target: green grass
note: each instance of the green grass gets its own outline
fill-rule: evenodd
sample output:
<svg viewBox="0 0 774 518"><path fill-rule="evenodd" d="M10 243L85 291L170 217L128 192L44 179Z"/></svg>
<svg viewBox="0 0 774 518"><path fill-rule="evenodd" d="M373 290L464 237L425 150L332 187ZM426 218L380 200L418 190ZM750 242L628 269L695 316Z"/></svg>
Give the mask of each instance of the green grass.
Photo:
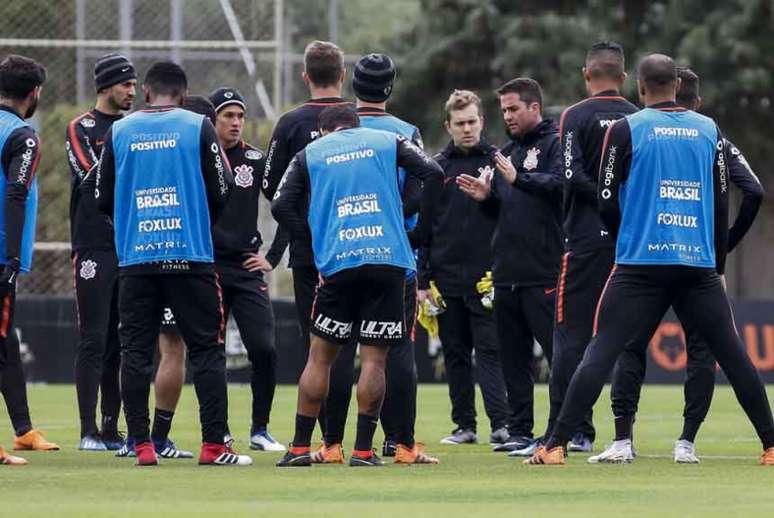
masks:
<svg viewBox="0 0 774 518"><path fill-rule="evenodd" d="M438 518L455 516L570 515L761 515L774 512L774 469L756 465L761 446L728 387L718 387L711 412L698 438L699 454L704 457L700 466L675 466L668 457L681 425L682 387L645 386L635 440L640 456L631 466L591 466L582 455L572 455L564 467L527 467L501 454L491 453L489 446L440 446L437 441L452 428L445 386L421 386L419 399L418 438L427 443L429 452L440 457L442 465L406 467L389 465L381 469L353 469L342 466L315 466L309 469L278 469L273 466L279 455L254 453L255 465L245 468L199 468L194 461L165 461L158 468L134 469L132 460L113 458L111 454L77 452L78 428L73 386L30 386L30 398L35 424L64 447L59 453L28 453L29 466L21 468L0 467L0 516L93 516L149 514L171 517L203 514L269 516L431 516ZM198 422L193 389L187 386L171 432L178 445L198 451ZM279 387L270 431L281 441L290 441L295 403L296 387ZM239 451L245 452L249 410L249 387L230 386L230 416ZM613 435L607 390L595 410L599 436L597 451ZM544 427L547 390L541 385L536 396L537 428ZM482 440L490 432L485 416L479 430ZM1 441L10 446L10 436L4 435ZM344 446L352 448L351 433Z"/></svg>

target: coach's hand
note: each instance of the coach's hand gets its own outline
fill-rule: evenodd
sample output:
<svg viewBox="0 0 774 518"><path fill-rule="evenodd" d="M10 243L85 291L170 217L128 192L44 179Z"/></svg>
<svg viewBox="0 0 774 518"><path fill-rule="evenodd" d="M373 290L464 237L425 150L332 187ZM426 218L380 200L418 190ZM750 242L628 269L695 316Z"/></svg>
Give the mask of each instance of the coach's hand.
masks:
<svg viewBox="0 0 774 518"><path fill-rule="evenodd" d="M12 258L7 261L0 276L0 298L4 299L14 288L17 276L20 266L19 260L16 258Z"/></svg>
<svg viewBox="0 0 774 518"><path fill-rule="evenodd" d="M515 181L517 176L517 172L511 160L498 151L495 154L495 160L497 169L501 172L504 178L509 184L513 184Z"/></svg>
<svg viewBox="0 0 774 518"><path fill-rule="evenodd" d="M467 195L477 201L483 201L489 197L491 193L491 185L492 173L485 173L477 178L466 174L462 174L456 177L456 183L459 189Z"/></svg>
<svg viewBox="0 0 774 518"><path fill-rule="evenodd" d="M254 253L248 254L247 259L243 263L243 265L248 271L253 272L259 271L264 272L269 272L273 270L272 266L261 253Z"/></svg>

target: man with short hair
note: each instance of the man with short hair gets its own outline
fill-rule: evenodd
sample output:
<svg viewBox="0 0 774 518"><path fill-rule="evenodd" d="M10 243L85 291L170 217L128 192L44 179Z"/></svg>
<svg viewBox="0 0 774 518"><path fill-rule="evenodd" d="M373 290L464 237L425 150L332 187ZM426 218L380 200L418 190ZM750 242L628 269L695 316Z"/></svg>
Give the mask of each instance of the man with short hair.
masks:
<svg viewBox="0 0 774 518"><path fill-rule="evenodd" d="M550 435L572 375L581 360L592 335L594 309L613 264L615 251L613 242L599 217L596 198L596 190L602 142L607 128L614 122L629 114L635 113L639 109L620 95L620 89L626 78L623 48L617 42L603 41L593 45L587 53L582 72L589 97L562 112L559 131L564 162L564 211L565 253L562 260L557 288L554 339L554 355L550 378L550 414L545 436ZM569 446L570 451L589 452L593 450L595 432L590 411L574 434Z"/></svg>
<svg viewBox="0 0 774 518"><path fill-rule="evenodd" d="M418 303L428 300L440 307L442 303L434 298L430 283L434 281L446 307L437 317L452 408L451 418L456 427L452 434L440 440L442 444L472 444L478 442L475 404L475 380L481 388L485 409L490 421L490 443L500 445L507 440L506 422L507 418L506 385L503 379L495 320L490 309L484 308L475 284L492 268L493 257L491 242L496 223L496 207L491 201L480 205L456 188L455 179L464 173L471 173L475 178L486 177L494 172L496 148L481 137L484 123L480 98L472 91L454 90L445 103L445 128L452 141L434 158L444 170L444 185L442 197L433 215L431 236L427 245L420 250ZM475 368L472 362L475 350Z"/></svg>
<svg viewBox="0 0 774 518"><path fill-rule="evenodd" d="M310 442L320 405L327 395L330 369L342 346L351 345L353 327L357 324L359 332L361 371L357 387L358 409L357 434L349 466L379 466L384 464L372 450L372 442L385 389L385 365L388 348L400 345L406 331L403 306L406 270L416 268L409 237L406 232L398 182L398 166L424 182L419 225L411 234L413 245L420 244L427 236L428 218L440 191L442 171L439 166L402 135L360 127L356 111L348 105L327 108L320 116L320 129L323 137L297 154L278 188L272 206L273 216L296 236L307 236L313 244L315 264L321 276L312 315L311 349L300 383L295 435L290 449L278 467L311 466ZM309 209L298 208L308 199Z"/></svg>
<svg viewBox="0 0 774 518"><path fill-rule="evenodd" d="M304 55L304 70L302 78L310 93L310 100L281 116L274 129L267 153L261 189L267 199L272 200L278 185L293 157L319 136L318 117L325 108L348 103L341 98L345 74L343 52L333 42L313 41L307 45ZM292 270L295 302L302 339L308 349L309 341L310 317L319 275L314 265L311 243L306 236L297 236L290 239L290 252L289 265ZM347 410L346 404L351 390L351 374L348 379L334 380L331 385L332 390L328 397L331 403ZM325 403L320 413L320 428L325 434ZM278 247L276 257L277 262L284 251ZM277 232L288 236L287 230L278 227ZM346 376L346 369L336 369L340 374Z"/></svg>
<svg viewBox="0 0 774 518"><path fill-rule="evenodd" d="M17 55L9 55L0 62L0 171L4 176L0 189L4 207L0 214L0 262L3 266L0 276L0 296L4 309L0 318L0 380L15 430L14 449L35 449L42 450L59 449L56 445L47 442L39 431L32 428L27 405L26 389L18 341L13 330L17 275L31 270L38 200L36 171L40 160L40 141L34 130L26 121L35 113L46 77L46 68L32 59ZM25 465L27 460L9 454L0 446L0 465Z"/></svg>
<svg viewBox="0 0 774 518"><path fill-rule="evenodd" d="M208 96L215 109L216 117L215 127L219 141L234 172L235 186L222 215L213 229L213 241L215 253L215 265L222 291L224 315L227 319L230 313L236 322L251 365L251 380L252 406L250 436L250 449L264 451L285 451L285 447L270 435L268 425L276 384L277 354L275 347L274 316L267 286L262 275L275 267L259 251L263 242L258 227L260 180L265 160L263 152L244 141L242 135L247 107L243 95L232 87L220 87Z"/></svg>
<svg viewBox="0 0 774 518"><path fill-rule="evenodd" d="M764 386L735 329L732 312L719 273L724 270L727 246L728 175L723 136L714 121L677 105L674 97L679 82L674 61L666 55L652 54L642 59L638 68L638 90L646 108L612 124L604 139L598 191L600 213L606 227L616 239L615 264L597 307L593 338L571 381L552 434L525 464L565 464L565 443L597 399L621 352L627 348L644 349L671 304L682 322L707 344L731 383L738 400L757 432L764 450L758 463L774 466L774 422ZM668 186L690 187L696 195L686 198L669 195Z"/></svg>
<svg viewBox="0 0 774 518"><path fill-rule="evenodd" d="M122 349L121 383L129 435L134 441L138 466L157 465L158 461L149 430L148 394L152 373L154 352L163 308L168 305L174 313L187 347L200 409L202 445L198 463L209 465L249 465L252 459L237 454L224 446L227 414L225 355L223 344L224 323L217 276L214 270L211 228L222 212L233 184L230 168L219 146L215 129L204 116L181 109L187 92L187 78L182 68L172 62L156 62L147 72L143 88L148 108L116 122L107 134L97 173L95 195L101 212L112 216L120 271L119 308Z"/></svg>
<svg viewBox="0 0 774 518"><path fill-rule="evenodd" d="M457 182L462 190L481 200L495 204L497 222L492 243L493 249L494 313L499 342L503 373L508 394L509 412L507 423L508 437L494 451L506 451L514 455L525 455L535 448L537 441L533 438L534 416L534 341L539 343L550 366L552 359L552 339L556 285L562 244L561 219L561 151L555 122L542 116L543 97L540 85L531 78L515 78L497 89L502 112L511 140L493 159L498 173L476 179L468 175L459 175Z"/></svg>
<svg viewBox="0 0 774 518"><path fill-rule="evenodd" d="M673 458L676 463L694 464L699 462L695 449L695 438L701 425L709 410L714 390L716 371L716 361L705 341L700 338L696 330L684 325L687 360L687 374L684 386L685 399L683 429L673 448ZM633 426L645 375L647 347L636 350L628 348L622 352L613 374L611 393L612 410L617 425L614 441L599 455L589 458L589 463L628 463L634 459L633 436ZM764 193L762 185L737 147L725 139L726 157L730 181L742 191L742 200L734 223L729 230L729 253L737 246L751 226L760 207ZM688 110L698 111L701 105L701 98L699 94L699 77L690 68L680 67L677 72L680 81L676 96L676 104ZM666 195L694 198L697 194L693 187L664 187ZM725 277L719 272L725 285Z"/></svg>

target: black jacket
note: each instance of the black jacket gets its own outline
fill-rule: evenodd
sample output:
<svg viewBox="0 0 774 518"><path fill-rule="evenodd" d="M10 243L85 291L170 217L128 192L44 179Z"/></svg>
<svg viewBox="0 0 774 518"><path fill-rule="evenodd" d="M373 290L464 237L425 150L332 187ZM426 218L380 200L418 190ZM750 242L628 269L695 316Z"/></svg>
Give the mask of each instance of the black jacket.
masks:
<svg viewBox="0 0 774 518"><path fill-rule="evenodd" d="M494 177L492 194L499 206L498 219L493 239L494 264L493 273L495 285L501 287L524 286L552 286L556 284L563 248L561 221L562 179L561 153L558 132L555 122L551 120L544 120L521 139L515 139L502 148L502 153L510 158L517 170L517 177L513 185L509 185L498 171Z"/></svg>
<svg viewBox="0 0 774 518"><path fill-rule="evenodd" d="M497 219L497 204L492 198L480 204L468 196L457 187L455 179L460 173L478 177L486 171L494 171L494 154L497 148L483 141L466 153L449 143L443 151L433 157L444 170L444 184L440 200L434 212L431 236L429 245L420 249L418 264L418 285L420 289L427 289L431 280L435 281L443 296L463 296L476 294L475 285L492 266L493 257L491 243Z"/></svg>

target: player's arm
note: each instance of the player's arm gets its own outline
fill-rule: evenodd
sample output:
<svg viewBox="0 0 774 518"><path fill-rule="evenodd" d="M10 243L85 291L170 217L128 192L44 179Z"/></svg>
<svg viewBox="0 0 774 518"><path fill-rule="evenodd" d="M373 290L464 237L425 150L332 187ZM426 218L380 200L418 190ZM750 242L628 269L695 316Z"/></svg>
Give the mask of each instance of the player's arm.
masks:
<svg viewBox="0 0 774 518"><path fill-rule="evenodd" d="M234 181L229 162L219 144L214 127L208 119L204 117L201 129L200 155L201 166L212 224L216 223L226 205L230 194L234 186Z"/></svg>
<svg viewBox="0 0 774 518"><path fill-rule="evenodd" d="M559 140L557 137L545 151L547 154L547 159L542 161L545 166L545 170L530 172L521 172L517 174L513 185L525 191L553 199L560 200L562 194L563 182L560 146Z"/></svg>
<svg viewBox="0 0 774 518"><path fill-rule="evenodd" d="M728 245L729 253L739 244L754 222L762 202L764 194L764 188L740 150L730 141L725 140L725 157L728 161L729 177L731 182L742 191L742 200L735 221L729 230Z"/></svg>
<svg viewBox="0 0 774 518"><path fill-rule="evenodd" d="M112 128L109 129L104 138L104 142L101 155L96 167L96 174L92 173L95 182L94 195L97 201L98 209L112 220L114 215L115 183L115 163L112 134Z"/></svg>
<svg viewBox="0 0 774 518"><path fill-rule="evenodd" d="M65 145L68 158L68 162L73 179L76 185L83 180L97 162L98 158L92 147L84 127L79 122L82 117L78 117L69 123L66 132L66 143Z"/></svg>
<svg viewBox="0 0 774 518"><path fill-rule="evenodd" d="M717 141L713 165L714 218L714 226L716 265L716 270L720 275L724 275L726 258L728 250L728 216L729 180L728 163L724 139L718 127L717 132Z"/></svg>
<svg viewBox="0 0 774 518"><path fill-rule="evenodd" d="M422 185L422 181L416 177L407 174L405 181L402 196L404 217L408 218L418 213L420 209ZM418 128L415 128L411 141L420 149L424 150L422 137Z"/></svg>
<svg viewBox="0 0 774 518"><path fill-rule="evenodd" d="M602 159L600 164L598 188L598 206L602 220L614 240L617 236L621 221L621 213L619 203L619 193L621 186L627 181L631 159L631 133L628 121L621 119L609 127L606 133L602 148Z"/></svg>
<svg viewBox="0 0 774 518"><path fill-rule="evenodd" d="M293 157L290 153L289 137L288 133L289 129L285 118L280 118L275 128L268 148L261 187L264 196L270 201L274 200L274 195L283 176Z"/></svg>
<svg viewBox="0 0 774 518"><path fill-rule="evenodd" d="M275 232L274 238L265 256L267 261L270 263L273 268L276 268L279 264L290 241L290 233L282 226L278 225Z"/></svg>
<svg viewBox="0 0 774 518"><path fill-rule="evenodd" d="M409 176L417 178L423 183L418 222L416 227L409 234L409 239L413 248L418 248L428 240L432 229L433 214L442 192L444 174L440 165L426 154L412 142L397 134L397 165L405 170Z"/></svg>
<svg viewBox="0 0 774 518"><path fill-rule="evenodd" d="M567 183L571 191L582 199L589 203L596 204L597 200L597 183L594 178L587 173L587 164L584 157L582 142L583 122L580 111L576 108L570 107L565 110L560 119L560 146L562 157L562 181Z"/></svg>
<svg viewBox="0 0 774 518"><path fill-rule="evenodd" d="M277 222L290 233L291 239L311 240L311 233L308 223L299 210L303 203L307 203L308 195L310 188L310 180L304 151L302 150L294 157L277 188L271 206L272 213Z"/></svg>
<svg viewBox="0 0 774 518"><path fill-rule="evenodd" d="M25 217L26 199L40 160L40 141L32 129L28 127L23 127L13 131L7 140L3 154L6 175L5 182L4 216L5 220L6 248L6 264L11 267L14 271L18 271Z"/></svg>

